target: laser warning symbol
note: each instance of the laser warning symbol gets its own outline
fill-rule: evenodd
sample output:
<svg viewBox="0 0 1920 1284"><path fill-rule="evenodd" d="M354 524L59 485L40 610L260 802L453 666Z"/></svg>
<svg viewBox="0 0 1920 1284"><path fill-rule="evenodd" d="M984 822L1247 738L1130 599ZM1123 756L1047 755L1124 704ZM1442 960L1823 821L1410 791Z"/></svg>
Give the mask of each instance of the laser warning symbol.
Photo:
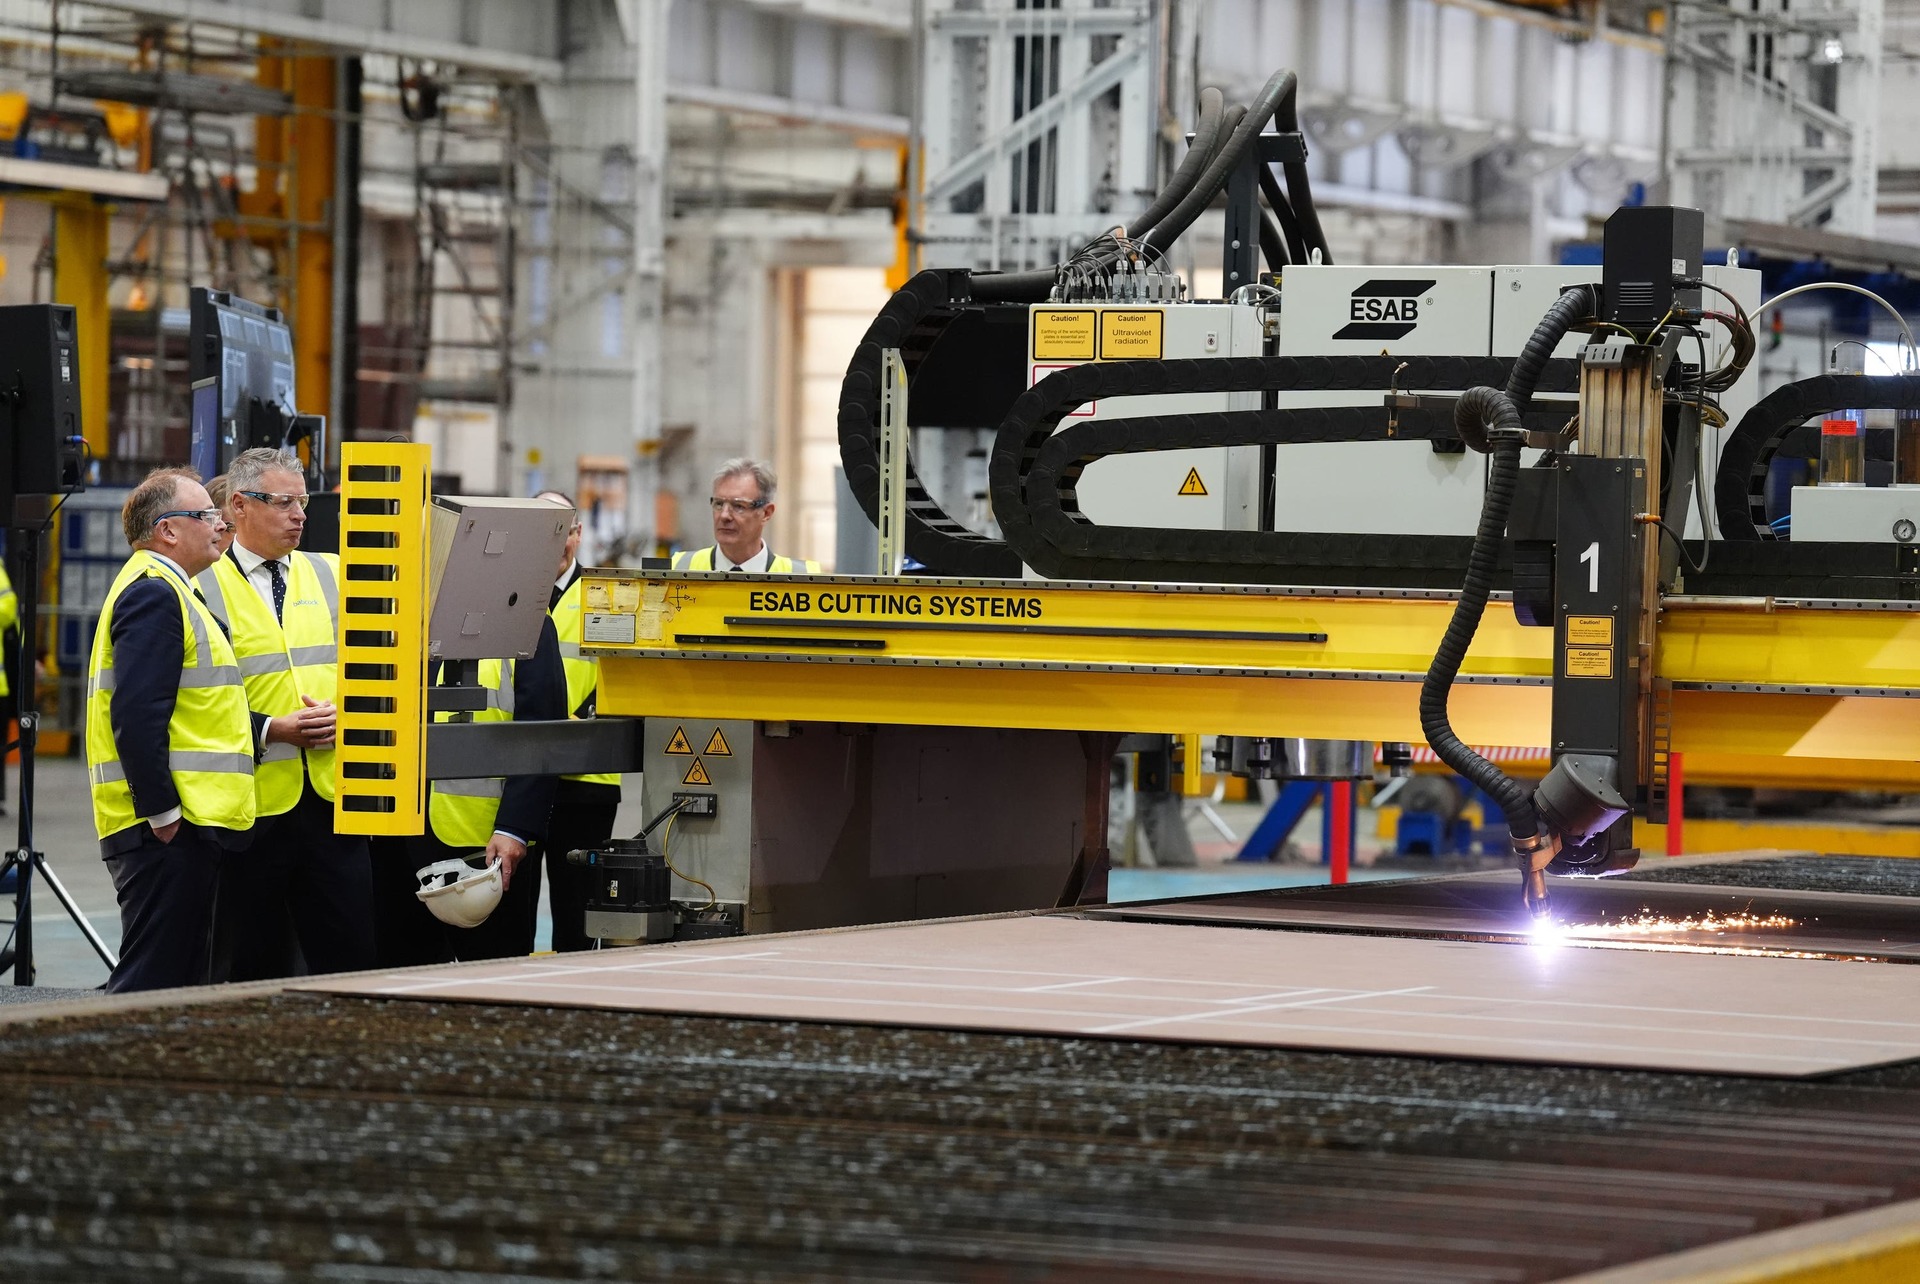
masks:
<svg viewBox="0 0 1920 1284"><path fill-rule="evenodd" d="M664 752L670 755L692 756L694 752L687 738L683 727L677 727Z"/></svg>
<svg viewBox="0 0 1920 1284"><path fill-rule="evenodd" d="M1190 468L1177 493L1180 496L1189 496L1204 497L1209 493L1196 468Z"/></svg>

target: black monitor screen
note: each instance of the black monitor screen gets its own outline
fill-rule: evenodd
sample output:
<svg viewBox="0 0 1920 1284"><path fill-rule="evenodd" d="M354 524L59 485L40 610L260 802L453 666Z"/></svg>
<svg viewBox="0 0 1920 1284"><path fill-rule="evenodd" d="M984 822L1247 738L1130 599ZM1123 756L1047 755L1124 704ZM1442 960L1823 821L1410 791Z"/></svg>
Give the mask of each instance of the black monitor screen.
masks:
<svg viewBox="0 0 1920 1284"><path fill-rule="evenodd" d="M190 464L205 478L217 476L223 469L220 454L219 404L220 388L218 380L210 378L197 381L192 387Z"/></svg>
<svg viewBox="0 0 1920 1284"><path fill-rule="evenodd" d="M240 450L248 446L249 401L257 401L290 416L295 413L295 382L291 334L280 309L261 306L220 291L196 287L191 296L190 375L196 386L203 380L213 379L221 430L208 440L226 439ZM200 404L196 396L194 465L211 477L199 447ZM226 452L216 447L218 457L209 461L224 469ZM231 426L237 421L241 429L235 433Z"/></svg>

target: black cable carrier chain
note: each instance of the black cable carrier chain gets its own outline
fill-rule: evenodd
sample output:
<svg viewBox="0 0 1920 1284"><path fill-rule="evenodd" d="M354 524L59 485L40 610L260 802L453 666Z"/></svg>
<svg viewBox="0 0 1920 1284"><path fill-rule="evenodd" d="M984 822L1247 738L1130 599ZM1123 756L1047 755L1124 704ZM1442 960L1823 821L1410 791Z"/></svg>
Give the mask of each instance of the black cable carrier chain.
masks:
<svg viewBox="0 0 1920 1284"><path fill-rule="evenodd" d="M1423 583L1437 573L1436 587L1456 578L1466 564L1470 538L1415 535L1335 535L1290 531L1236 531L1099 526L1078 510L1076 486L1085 467L1103 457L1181 449L1425 439L1454 436L1451 414L1405 411L1394 429L1385 405L1235 410L1094 421L1059 430L1060 421L1077 406L1107 397L1259 392L1464 391L1467 387L1504 385L1514 362L1502 357L1262 357L1113 362L1078 366L1050 376L1019 397L997 436L989 467L994 509L1007 542L1032 568L1052 578L1172 580L1259 583L1328 582L1360 569L1401 568ZM1551 361L1541 380L1544 392L1574 391L1579 377L1576 362Z"/></svg>
<svg viewBox="0 0 1920 1284"><path fill-rule="evenodd" d="M1307 532L1236 532L1096 527L1079 514L1070 487L1086 464L1102 455L1218 446L1431 439L1453 436L1448 415L1424 409L1402 410L1398 429L1390 430L1385 405L1228 412L1104 421L1070 428L1053 452L1077 451L1071 472L1049 452L1047 463L1061 479L1043 494L1027 481L1062 418L1079 404L1107 396L1277 391L1378 392L1462 391L1479 383L1503 387L1513 363L1509 358L1315 356L1091 363L1058 372L1020 396L996 437L990 467L993 507L1006 539L990 539L950 517L922 484L908 459L906 550L932 573L973 578L1020 578L1026 563L1054 578L1147 579L1258 583L1335 582L1358 571L1401 567L1404 587L1449 587L1465 566L1470 538L1399 535L1324 535ZM878 514L880 354L887 347L899 348L910 376L956 309L970 302L970 276L962 270L921 271L889 299L856 350L842 385L839 422L843 467L850 489L871 520ZM1542 378L1542 391L1577 390L1578 368L1571 360L1555 360ZM1038 532L1072 537L1059 549Z"/></svg>

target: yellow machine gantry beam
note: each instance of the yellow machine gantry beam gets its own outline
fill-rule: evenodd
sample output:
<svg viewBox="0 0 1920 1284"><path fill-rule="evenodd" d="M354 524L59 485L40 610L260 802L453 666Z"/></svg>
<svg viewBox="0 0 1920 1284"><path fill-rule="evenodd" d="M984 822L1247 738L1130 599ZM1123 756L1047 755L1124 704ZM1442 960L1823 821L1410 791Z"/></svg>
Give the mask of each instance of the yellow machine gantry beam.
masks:
<svg viewBox="0 0 1920 1284"><path fill-rule="evenodd" d="M715 574L588 571L586 649L603 656L600 711L609 714L1244 735L1419 742L1418 686L1453 609L1452 593L834 577L753 578ZM1663 605L1655 676L1673 687L1671 749L1687 754L1689 780L1739 784L1764 762L1761 783L1783 786L1823 781L1862 761L1883 788L1920 783L1920 605L1677 598ZM1472 744L1542 746L1549 737L1553 631L1521 627L1503 601L1491 605L1450 701L1455 730Z"/></svg>

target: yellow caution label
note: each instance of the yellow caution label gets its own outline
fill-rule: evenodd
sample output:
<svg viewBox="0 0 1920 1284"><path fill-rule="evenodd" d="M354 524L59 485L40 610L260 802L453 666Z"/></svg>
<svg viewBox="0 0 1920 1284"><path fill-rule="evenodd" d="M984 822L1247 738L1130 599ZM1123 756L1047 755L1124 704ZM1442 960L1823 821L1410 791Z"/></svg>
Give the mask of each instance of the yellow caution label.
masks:
<svg viewBox="0 0 1920 1284"><path fill-rule="evenodd" d="M703 752L708 755L721 756L731 756L731 750L720 728L716 727Z"/></svg>
<svg viewBox="0 0 1920 1284"><path fill-rule="evenodd" d="M1160 359L1163 354L1163 331L1164 313L1160 310L1133 311L1116 309L1106 309L1101 312L1100 357L1105 360L1124 359Z"/></svg>
<svg viewBox="0 0 1920 1284"><path fill-rule="evenodd" d="M688 770L683 777L682 784L693 785L711 785L712 781L705 769L701 758L695 757Z"/></svg>
<svg viewBox="0 0 1920 1284"><path fill-rule="evenodd" d="M1059 310L1055 309L1039 309L1032 314L1032 355L1035 360L1094 360L1097 355L1098 312L1090 309Z"/></svg>
<svg viewBox="0 0 1920 1284"><path fill-rule="evenodd" d="M640 607L641 587L639 580L609 580L596 578L583 580L583 597L585 610L604 612L634 612Z"/></svg>
<svg viewBox="0 0 1920 1284"><path fill-rule="evenodd" d="M694 752L687 738L683 727L677 727L665 750L665 754L691 756Z"/></svg>
<svg viewBox="0 0 1920 1284"><path fill-rule="evenodd" d="M1612 647L1614 639L1614 619L1610 616L1568 616L1566 623L1566 641L1569 646L1597 646Z"/></svg>
<svg viewBox="0 0 1920 1284"><path fill-rule="evenodd" d="M1613 677L1613 650L1609 647L1583 647L1567 646L1565 653L1564 675L1570 678L1597 678L1605 679Z"/></svg>
<svg viewBox="0 0 1920 1284"><path fill-rule="evenodd" d="M1177 492L1178 496L1189 496L1206 497L1209 493L1196 468L1190 468Z"/></svg>

